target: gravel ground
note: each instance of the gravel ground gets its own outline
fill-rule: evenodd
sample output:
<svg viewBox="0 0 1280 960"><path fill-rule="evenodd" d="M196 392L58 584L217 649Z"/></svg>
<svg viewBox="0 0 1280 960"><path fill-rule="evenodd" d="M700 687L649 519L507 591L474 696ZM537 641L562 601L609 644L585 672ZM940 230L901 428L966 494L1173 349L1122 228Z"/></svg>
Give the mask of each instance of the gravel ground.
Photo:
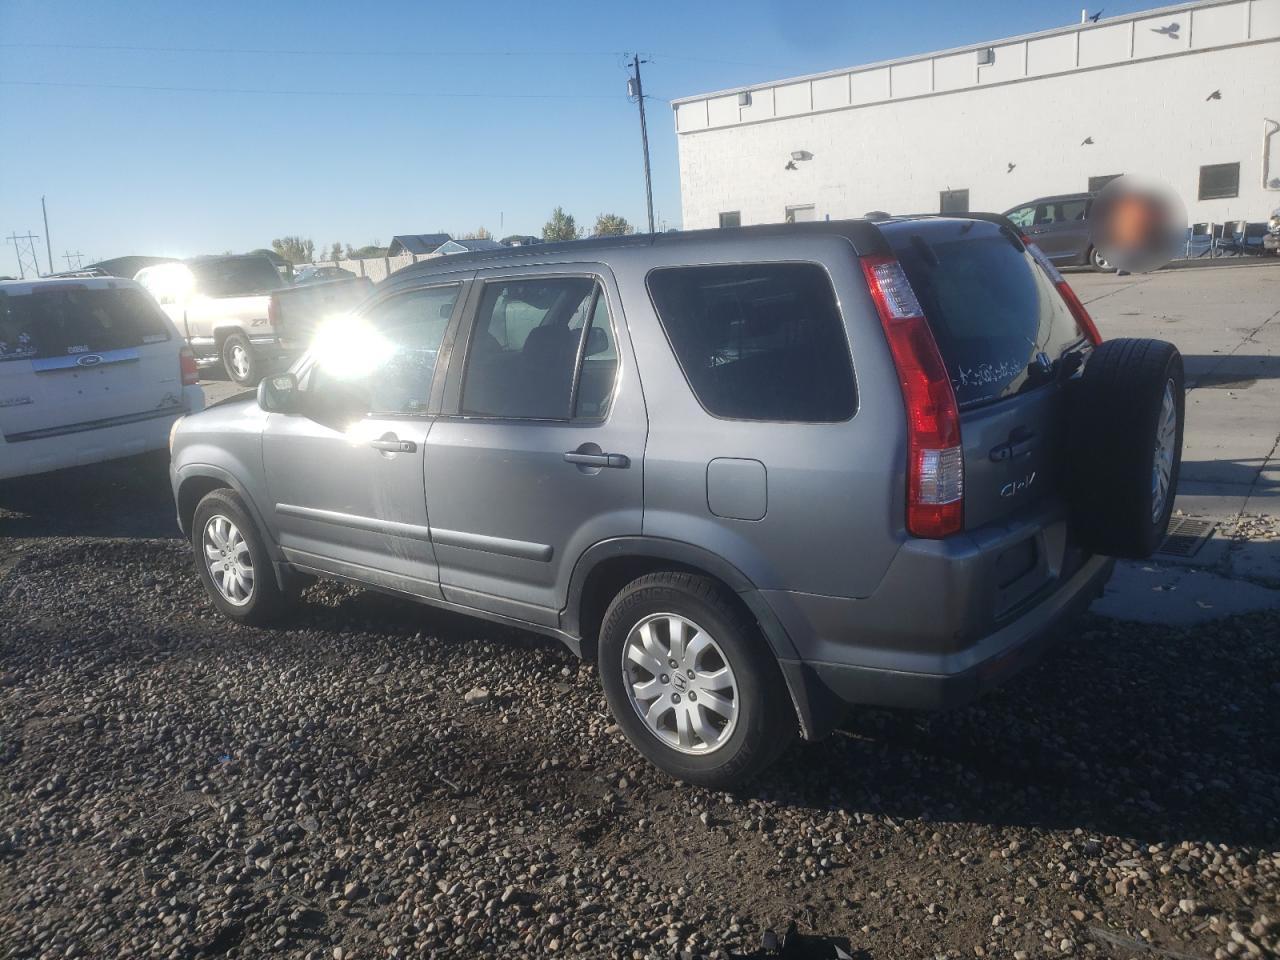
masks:
<svg viewBox="0 0 1280 960"><path fill-rule="evenodd" d="M521 956L654 957L756 954L766 930L786 927L842 939L860 957L1213 957L1270 955L1280 949L1280 618L1262 614L1185 630L1088 619L1073 626L1055 654L1010 686L965 710L932 719L860 711L829 741L796 747L768 776L737 796L676 785L645 765L611 724L593 669L541 638L327 583L308 589L291 629L264 631L230 626L208 607L179 540L107 537L11 540L0 570L0 954L12 957L298 957ZM30 534L36 521L0 511L0 533Z"/></svg>

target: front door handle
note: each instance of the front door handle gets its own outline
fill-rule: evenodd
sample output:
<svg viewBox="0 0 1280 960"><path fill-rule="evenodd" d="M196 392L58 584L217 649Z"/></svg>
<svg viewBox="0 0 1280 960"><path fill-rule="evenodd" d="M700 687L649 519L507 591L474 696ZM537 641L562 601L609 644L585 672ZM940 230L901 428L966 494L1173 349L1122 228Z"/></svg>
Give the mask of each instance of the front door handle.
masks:
<svg viewBox="0 0 1280 960"><path fill-rule="evenodd" d="M581 448L576 451L565 452L563 458L566 462L583 466L602 468L616 468L622 469L630 467L630 459L626 455L613 453L582 452Z"/></svg>
<svg viewBox="0 0 1280 960"><path fill-rule="evenodd" d="M380 451L395 453L411 453L416 451L417 447L415 442L411 440L402 440L392 437L385 437L370 441L370 446Z"/></svg>

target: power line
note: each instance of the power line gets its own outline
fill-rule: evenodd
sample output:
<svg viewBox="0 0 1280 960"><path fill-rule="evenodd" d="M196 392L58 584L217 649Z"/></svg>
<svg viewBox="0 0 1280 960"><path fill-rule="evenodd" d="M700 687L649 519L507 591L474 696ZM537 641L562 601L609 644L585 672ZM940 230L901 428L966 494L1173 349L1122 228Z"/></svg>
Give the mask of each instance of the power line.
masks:
<svg viewBox="0 0 1280 960"><path fill-rule="evenodd" d="M340 96L375 97L478 99L509 100L618 100L615 95L597 94L513 93L505 94L430 91L296 90L256 88L206 87L33 80L17 79L0 79L0 84L22 86L133 90L141 91L286 96Z"/></svg>
<svg viewBox="0 0 1280 960"><path fill-rule="evenodd" d="M487 49L477 50L425 49L421 50L370 49L360 50L245 47L204 47L29 42L0 42L0 48L57 49L114 52L171 53L225 55L382 57L530 57L536 58L573 56L592 57L626 57L628 53L621 51L522 49L498 50ZM714 64L752 67L769 69L782 68L779 64L677 54L651 54L651 58Z"/></svg>

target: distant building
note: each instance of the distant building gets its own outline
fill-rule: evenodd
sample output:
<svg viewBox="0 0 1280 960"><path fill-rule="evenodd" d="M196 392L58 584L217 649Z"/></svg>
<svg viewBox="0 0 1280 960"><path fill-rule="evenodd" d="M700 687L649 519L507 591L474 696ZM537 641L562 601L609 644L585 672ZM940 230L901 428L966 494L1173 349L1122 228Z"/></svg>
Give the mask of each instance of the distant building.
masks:
<svg viewBox="0 0 1280 960"><path fill-rule="evenodd" d="M904 213L1006 211L1041 197L1096 190L1117 174L1139 175L1162 182L1183 199L1190 223L1265 219L1280 202L1280 0L1201 0L961 47L673 100L684 229L857 217L870 210Z"/></svg>
<svg viewBox="0 0 1280 960"><path fill-rule="evenodd" d="M486 238L449 240L440 245L434 252L438 254L453 254L478 251L503 249L503 245L496 241Z"/></svg>
<svg viewBox="0 0 1280 960"><path fill-rule="evenodd" d="M444 244L452 239L448 233L432 233L415 235L398 235L393 237L387 255L393 257L409 254L426 255L433 253Z"/></svg>
<svg viewBox="0 0 1280 960"><path fill-rule="evenodd" d="M508 247L526 246L543 243L543 238L531 235L511 235L500 239L500 245Z"/></svg>

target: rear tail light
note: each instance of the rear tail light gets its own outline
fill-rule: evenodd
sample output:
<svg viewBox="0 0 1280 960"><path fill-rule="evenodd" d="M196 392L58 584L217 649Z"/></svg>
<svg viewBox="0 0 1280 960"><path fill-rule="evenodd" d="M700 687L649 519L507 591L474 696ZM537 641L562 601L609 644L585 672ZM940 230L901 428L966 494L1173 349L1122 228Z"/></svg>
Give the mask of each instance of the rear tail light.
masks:
<svg viewBox="0 0 1280 960"><path fill-rule="evenodd" d="M915 537L938 539L963 530L964 461L958 407L951 381L925 317L900 263L893 257L868 256L860 260L894 360L906 408L908 432L907 530Z"/></svg>
<svg viewBox="0 0 1280 960"><path fill-rule="evenodd" d="M198 384L199 378L198 367L194 353L190 347L182 346L179 353L181 380L182 386L193 386Z"/></svg>
<svg viewBox="0 0 1280 960"><path fill-rule="evenodd" d="M1094 346L1100 345L1102 339L1095 323L1081 301L1062 275L1043 252L1029 237L1023 236L1021 239L1027 250L1049 277L1070 311L1077 324Z"/></svg>

